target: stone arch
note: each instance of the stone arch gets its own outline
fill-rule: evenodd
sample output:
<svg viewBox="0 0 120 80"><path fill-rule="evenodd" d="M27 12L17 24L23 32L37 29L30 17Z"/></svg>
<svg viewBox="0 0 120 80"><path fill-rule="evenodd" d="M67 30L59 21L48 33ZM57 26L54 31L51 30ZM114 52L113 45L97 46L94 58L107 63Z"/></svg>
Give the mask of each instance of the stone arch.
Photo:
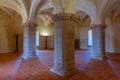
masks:
<svg viewBox="0 0 120 80"><path fill-rule="evenodd" d="M84 0L77 0L77 4L76 9L78 11L83 11L89 15L91 20L91 25L98 24L105 24L105 17L109 11L120 3L120 1L118 0L113 0L115 1L111 0L106 0L104 1L92 0L93 1L87 0L82 1Z"/></svg>
<svg viewBox="0 0 120 80"><path fill-rule="evenodd" d="M21 17L23 22L25 22L26 18L26 14L25 16L24 13L21 11L23 10L19 4L19 2L12 0L11 1L10 3L9 0L1 0L0 3L0 7L3 7L4 9L4 7L12 10L19 14Z"/></svg>
<svg viewBox="0 0 120 80"><path fill-rule="evenodd" d="M36 29L39 31L40 37L40 44L39 49L45 49L46 42L45 41L45 36L47 36L47 47L51 49L55 48L54 47L54 36L53 31L54 33L53 29L54 31L53 27L54 29L52 18L52 14L53 10L54 9L50 8L46 10L45 10L41 12L40 11L38 24L40 24L40 26Z"/></svg>
<svg viewBox="0 0 120 80"><path fill-rule="evenodd" d="M80 18L80 23L79 36L79 45L80 49L88 49L88 31L90 28L91 20L89 16L89 14L88 16L85 12L81 11L79 12L77 12L77 13ZM83 37L83 35L84 35L84 36Z"/></svg>
<svg viewBox="0 0 120 80"><path fill-rule="evenodd" d="M2 37L1 38L0 47L1 45L0 49L0 53L5 53L14 52L15 48L15 34L19 34L20 35L19 39L22 40L22 32L23 34L21 24L22 20L20 16L14 11L10 9L6 8L4 9L0 9L0 13L2 16L1 17L0 24L1 22L0 30L0 34L4 34L0 36ZM21 41L17 44L19 44L19 50L22 51L22 42ZM3 42L4 44L5 45L2 44ZM11 12L6 12L9 11ZM16 21L15 23L13 22ZM2 14L3 12L3 16ZM17 21L16 19L17 17ZM1 51L2 50L4 51Z"/></svg>
<svg viewBox="0 0 120 80"><path fill-rule="evenodd" d="M40 12L39 11L39 15L47 15L51 17L52 17L53 13L53 10L55 9L51 8L47 8L49 9L45 9Z"/></svg>
<svg viewBox="0 0 120 80"><path fill-rule="evenodd" d="M120 3L118 2L114 3L113 5L109 6L109 8L106 13L106 17L105 15L106 19L106 25L107 23L106 33L106 40L105 38L106 44L106 52L115 53L120 53L120 46L118 45L120 45L119 41L120 39L118 35L120 31L119 24L120 26L119 21L120 23L120 10L119 12Z"/></svg>

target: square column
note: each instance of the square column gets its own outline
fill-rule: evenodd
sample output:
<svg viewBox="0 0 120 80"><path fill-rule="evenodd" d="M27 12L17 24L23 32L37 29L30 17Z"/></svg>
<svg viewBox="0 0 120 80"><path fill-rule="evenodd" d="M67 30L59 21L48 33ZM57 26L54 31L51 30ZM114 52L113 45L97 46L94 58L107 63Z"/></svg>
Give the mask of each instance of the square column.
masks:
<svg viewBox="0 0 120 80"><path fill-rule="evenodd" d="M93 48L92 46L93 52L93 58L101 60L106 60L107 58L105 54L105 28L107 27L101 24L95 24L97 25L93 25L92 28L92 38L93 42L92 40L93 44Z"/></svg>
<svg viewBox="0 0 120 80"><path fill-rule="evenodd" d="M75 23L77 20L76 16L72 14L64 13L60 13L62 14L57 14L53 16L53 19L55 23L54 32L54 67L50 70L53 72L61 76L63 76L63 77L72 75L78 72L79 71L75 68L74 51L74 29Z"/></svg>
<svg viewBox="0 0 120 80"><path fill-rule="evenodd" d="M36 30L37 24L35 23L28 23L24 24L24 51L22 57L25 59L37 57L36 54Z"/></svg>

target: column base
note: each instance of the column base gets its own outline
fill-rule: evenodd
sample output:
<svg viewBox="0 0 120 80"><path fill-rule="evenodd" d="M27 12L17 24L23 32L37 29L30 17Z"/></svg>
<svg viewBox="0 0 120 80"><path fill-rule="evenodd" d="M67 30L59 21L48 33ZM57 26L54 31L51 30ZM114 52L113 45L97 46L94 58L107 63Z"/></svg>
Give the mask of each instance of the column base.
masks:
<svg viewBox="0 0 120 80"><path fill-rule="evenodd" d="M106 55L105 57L100 57L92 56L91 58L99 60L107 60L107 59Z"/></svg>
<svg viewBox="0 0 120 80"><path fill-rule="evenodd" d="M36 55L31 55L33 56L29 55L27 56L25 55L20 56L24 59L36 58L38 58L38 56Z"/></svg>
<svg viewBox="0 0 120 80"><path fill-rule="evenodd" d="M59 70L53 67L53 68L50 69L50 71L59 75L63 77L65 77L73 75L77 73L78 71L78 69L74 68L70 69L66 71L62 70Z"/></svg>

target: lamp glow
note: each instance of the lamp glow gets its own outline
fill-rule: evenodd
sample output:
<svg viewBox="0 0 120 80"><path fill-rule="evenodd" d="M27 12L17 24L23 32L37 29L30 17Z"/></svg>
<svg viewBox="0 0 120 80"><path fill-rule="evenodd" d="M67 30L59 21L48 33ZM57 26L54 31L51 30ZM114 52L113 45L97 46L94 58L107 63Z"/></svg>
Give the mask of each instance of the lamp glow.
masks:
<svg viewBox="0 0 120 80"><path fill-rule="evenodd" d="M41 30L40 33L40 35L44 36L48 36L51 35L51 32L47 30Z"/></svg>
<svg viewBox="0 0 120 80"><path fill-rule="evenodd" d="M44 36L48 36L50 34L47 32L43 32L42 35Z"/></svg>

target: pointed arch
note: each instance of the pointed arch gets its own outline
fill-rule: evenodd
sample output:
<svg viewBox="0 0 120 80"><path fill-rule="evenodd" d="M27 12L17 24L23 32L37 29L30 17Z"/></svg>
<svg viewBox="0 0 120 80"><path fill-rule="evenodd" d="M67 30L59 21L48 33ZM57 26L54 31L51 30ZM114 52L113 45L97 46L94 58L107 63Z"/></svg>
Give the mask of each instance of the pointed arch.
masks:
<svg viewBox="0 0 120 80"><path fill-rule="evenodd" d="M25 17L25 16L22 11L22 9L20 5L17 1L13 0L9 1L10 0L0 0L0 7L5 7L9 9L11 9L18 13L22 18L23 22L24 22L26 18Z"/></svg>
<svg viewBox="0 0 120 80"><path fill-rule="evenodd" d="M33 0L30 7L29 18L29 20L34 20L35 16L35 14L37 7L41 1L42 0Z"/></svg>

